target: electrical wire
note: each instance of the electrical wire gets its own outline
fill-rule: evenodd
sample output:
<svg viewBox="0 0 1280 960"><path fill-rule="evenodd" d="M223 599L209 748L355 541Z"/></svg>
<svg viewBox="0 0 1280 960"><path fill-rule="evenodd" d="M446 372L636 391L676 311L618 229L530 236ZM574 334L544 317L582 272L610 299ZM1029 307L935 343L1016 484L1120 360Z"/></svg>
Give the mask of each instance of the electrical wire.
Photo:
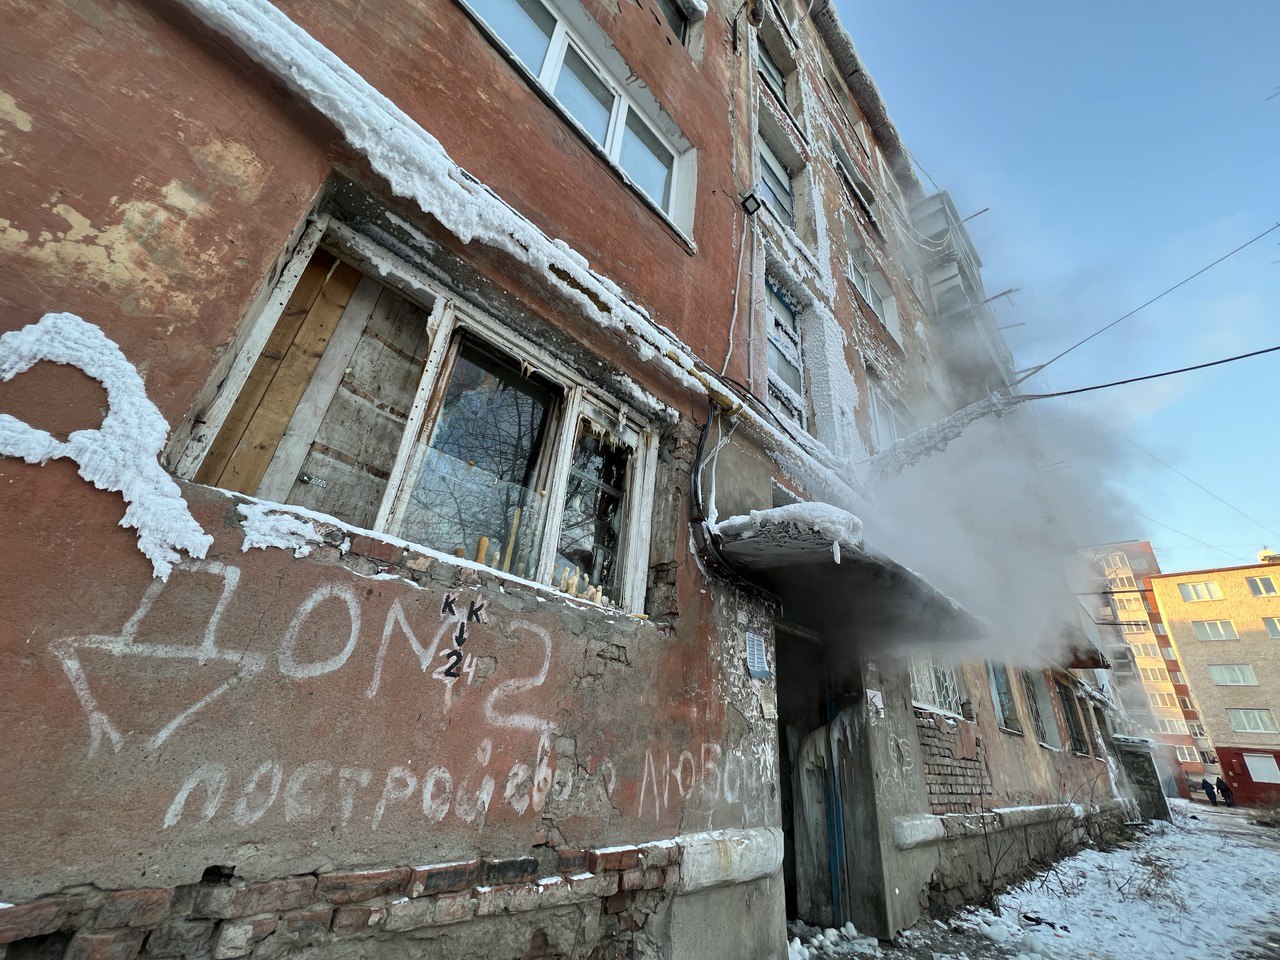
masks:
<svg viewBox="0 0 1280 960"><path fill-rule="evenodd" d="M1280 533L1217 494L1123 433L1103 423L1106 429L1127 442L1205 493L1275 537L1280 538Z"/></svg>
<svg viewBox="0 0 1280 960"><path fill-rule="evenodd" d="M1223 554L1235 560L1242 561L1248 563L1248 559L1232 553L1223 548L1207 542L1139 512L1135 510L1130 510L1134 515L1156 524L1170 531Z"/></svg>
<svg viewBox="0 0 1280 960"><path fill-rule="evenodd" d="M1031 369L1008 386L1016 386L1042 371L1047 367L1093 339L1183 286L1194 279L1280 228L1280 221L1271 227L1183 279L1117 319L1109 323L1068 347L1047 361Z"/></svg>
<svg viewBox="0 0 1280 960"><path fill-rule="evenodd" d="M1247 353L1167 371L1084 387L1038 394L1015 394L1012 399L1017 402L1055 398L1075 395L1128 384L1153 380L1209 368L1280 351L1280 344Z"/></svg>

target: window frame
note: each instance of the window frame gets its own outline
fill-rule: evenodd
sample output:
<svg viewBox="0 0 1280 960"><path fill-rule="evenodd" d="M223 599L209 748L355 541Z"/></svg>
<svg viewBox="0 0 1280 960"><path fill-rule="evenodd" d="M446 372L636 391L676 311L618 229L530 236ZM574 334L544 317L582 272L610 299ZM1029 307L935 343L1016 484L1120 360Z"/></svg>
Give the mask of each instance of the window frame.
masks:
<svg viewBox="0 0 1280 960"><path fill-rule="evenodd" d="M189 481L204 461L311 259L322 247L358 269L365 277L395 292L428 314L427 329L430 345L375 520L368 530L371 535L401 538L394 528L408 489L409 462L427 424L429 408L447 384L442 378L447 360L460 335L467 335L488 349L518 361L525 360L561 390L561 398L546 440L548 502L535 574L524 577L482 564L504 578L527 581L548 589L563 516L564 503L578 427L586 418L632 448L624 504L624 531L616 608L630 614L642 613L645 598L657 454L657 435L652 425L559 359L402 259L329 215L321 214L307 226L262 305L249 310L241 324L248 330L224 377L215 372L220 387L176 459L172 472ZM457 559L427 545L416 546L449 562ZM291 506L287 501L277 500L285 510Z"/></svg>
<svg viewBox="0 0 1280 960"><path fill-rule="evenodd" d="M757 156L760 167L760 174L757 181L762 189L766 189L764 199L765 204L782 223L793 230L797 229L795 176L779 156L770 143L763 130L757 129L758 145ZM785 186L785 204L775 189L764 180L766 169ZM784 208L780 210L771 198L775 198Z"/></svg>
<svg viewBox="0 0 1280 960"><path fill-rule="evenodd" d="M1270 639L1280 639L1280 617L1264 617L1262 619L1264 628L1267 634Z"/></svg>
<svg viewBox="0 0 1280 960"><path fill-rule="evenodd" d="M804 357L803 333L798 312L789 304L779 288L770 277L765 278L765 311L769 325L766 335L766 351L776 350L784 362L795 369L799 382L799 389L794 388L779 374L775 373L767 358L768 400L771 407L784 415L802 429L808 430L808 406ZM780 318L774 303L775 299L782 307L786 317ZM797 405L786 392L795 393L799 406L793 411L792 407ZM778 380L785 390L778 388ZM794 353L794 357L788 356L788 352ZM784 321L790 318L790 325Z"/></svg>
<svg viewBox="0 0 1280 960"><path fill-rule="evenodd" d="M1227 707L1226 711L1228 722L1233 732L1251 734L1267 735L1280 733L1280 728L1277 724L1272 710L1268 708L1239 708ZM1265 723L1260 724L1261 729L1256 729L1247 725L1243 727L1237 725L1237 720L1247 721L1246 715L1264 716L1269 719L1269 729Z"/></svg>
<svg viewBox="0 0 1280 960"><path fill-rule="evenodd" d="M1217 581L1195 581L1181 582L1177 584L1179 593L1183 602L1190 603L1220 601L1223 597L1220 585ZM1202 592L1207 596L1197 596ZM1205 588L1202 591L1196 588Z"/></svg>
<svg viewBox="0 0 1280 960"><path fill-rule="evenodd" d="M537 68L524 63L499 32L469 0L458 0L485 35L519 71L535 84L539 91L590 146L599 152L630 188L667 221L687 242L691 243L694 210L693 183L696 178L691 166L696 162L696 152L691 145L678 146L659 126L622 79L604 65L580 30L570 23L571 19L555 5L539 0L530 0L543 8L556 23L541 63ZM573 50L613 96L603 143L594 137L556 94L556 88L568 49ZM666 204L650 196L622 165L621 156L627 117L634 111L648 131L672 157ZM629 76L638 76L629 65L624 63ZM662 110L656 99L653 105Z"/></svg>
<svg viewBox="0 0 1280 960"><path fill-rule="evenodd" d="M913 706L926 711L962 718L961 707L964 698L959 677L954 664L942 663L929 654L912 654L908 660L910 687ZM927 692L929 696L925 699L919 695Z"/></svg>
<svg viewBox="0 0 1280 960"><path fill-rule="evenodd" d="M1014 687L1007 665L1000 662L986 661L988 680L998 726L1003 731L1025 737L1025 729L1018 711ZM1001 677L1003 677L1003 691L1001 687Z"/></svg>
<svg viewBox="0 0 1280 960"><path fill-rule="evenodd" d="M1277 596L1280 591L1278 591L1273 578L1270 576L1260 576L1258 577L1247 577L1246 582L1250 590L1252 596L1257 598ZM1268 592L1263 585L1271 587Z"/></svg>
<svg viewBox="0 0 1280 960"><path fill-rule="evenodd" d="M1207 668L1212 684L1220 686L1257 686L1259 682L1251 663L1233 663L1231 664L1208 664ZM1221 679L1221 677L1232 677L1235 679ZM1247 676L1248 679L1239 679Z"/></svg>
<svg viewBox="0 0 1280 960"><path fill-rule="evenodd" d="M1219 619L1215 620L1197 620L1191 621L1193 633L1197 640L1203 642L1215 642L1239 640L1240 636L1231 619ZM1218 630L1223 632L1223 636L1201 636L1200 625L1205 627L1204 633L1211 633L1210 625L1216 625ZM1230 635L1223 631L1222 624L1227 624L1230 629Z"/></svg>

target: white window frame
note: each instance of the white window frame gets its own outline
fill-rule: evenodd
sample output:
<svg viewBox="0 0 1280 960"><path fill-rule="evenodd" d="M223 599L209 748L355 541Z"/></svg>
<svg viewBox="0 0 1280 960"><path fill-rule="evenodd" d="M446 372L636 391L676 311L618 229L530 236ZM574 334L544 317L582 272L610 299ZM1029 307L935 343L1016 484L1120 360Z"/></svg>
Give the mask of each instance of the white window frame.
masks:
<svg viewBox="0 0 1280 960"><path fill-rule="evenodd" d="M1272 710L1267 708L1226 708L1227 718L1232 730L1238 733L1269 734L1280 733L1280 729L1277 725Z"/></svg>
<svg viewBox="0 0 1280 960"><path fill-rule="evenodd" d="M1192 621L1192 627L1197 640L1208 642L1230 640L1240 640L1239 635L1232 620L1228 619L1202 620ZM1216 632L1221 635L1215 636L1211 635Z"/></svg>
<svg viewBox="0 0 1280 960"><path fill-rule="evenodd" d="M1270 639L1280 639L1280 617L1263 617L1263 624Z"/></svg>
<svg viewBox="0 0 1280 960"><path fill-rule="evenodd" d="M1178 760L1183 763L1200 763L1199 754L1193 746L1181 745L1177 745L1175 750Z"/></svg>
<svg viewBox="0 0 1280 960"><path fill-rule="evenodd" d="M659 128L650 109L646 109L629 90L626 81L604 66L580 31L570 26L564 13L554 5L538 0L532 0L544 8L556 23L541 65L536 69L522 61L499 34L467 0L460 0L491 41L503 51L514 65L541 88L562 116L575 127L586 140L601 151L608 162L634 192L673 226L687 241L692 234L696 153L691 146L677 144ZM604 142L600 143L556 97L555 88L567 52L571 47L613 96ZM648 130L672 156L671 178L666 205L652 197L633 180L621 163L621 152L628 112L636 113Z"/></svg>
<svg viewBox="0 0 1280 960"><path fill-rule="evenodd" d="M1183 601L1187 603L1216 601L1224 598L1218 581L1199 581L1178 583L1178 590Z"/></svg>
<svg viewBox="0 0 1280 960"><path fill-rule="evenodd" d="M887 448L910 432L906 421L893 402L880 379L872 374L868 376L868 391L872 431L872 440L877 452Z"/></svg>
<svg viewBox="0 0 1280 960"><path fill-rule="evenodd" d="M1253 597L1260 597L1277 596L1278 592L1273 578L1271 576L1247 577L1246 580Z"/></svg>
<svg viewBox="0 0 1280 960"><path fill-rule="evenodd" d="M440 388L443 365L457 334L465 332L493 350L527 362L562 390L558 432L547 437L549 462L548 509L544 521L536 575L524 578L499 570L498 575L549 587L578 426L585 417L631 448L624 513L623 549L619 564L618 608L631 614L642 613L646 587L657 454L657 432L625 406L593 389L591 382L554 356L456 295L423 272L341 223L323 214L307 228L263 307L243 321L251 328L197 431L193 431L175 466L175 473L187 479L194 477L236 401L313 254L322 246L356 266L369 278L412 301L434 300L427 324L431 343L378 513L370 533L396 536L395 525L402 513L412 452L421 432L429 404ZM424 545L422 549L450 563L454 558Z"/></svg>
<svg viewBox="0 0 1280 960"><path fill-rule="evenodd" d="M1208 664L1208 670L1212 684L1224 686L1251 686L1258 685L1258 680L1251 664Z"/></svg>
<svg viewBox="0 0 1280 960"><path fill-rule="evenodd" d="M1122 575L1108 578L1112 590L1121 589L1136 589L1136 582L1133 576L1129 575Z"/></svg>

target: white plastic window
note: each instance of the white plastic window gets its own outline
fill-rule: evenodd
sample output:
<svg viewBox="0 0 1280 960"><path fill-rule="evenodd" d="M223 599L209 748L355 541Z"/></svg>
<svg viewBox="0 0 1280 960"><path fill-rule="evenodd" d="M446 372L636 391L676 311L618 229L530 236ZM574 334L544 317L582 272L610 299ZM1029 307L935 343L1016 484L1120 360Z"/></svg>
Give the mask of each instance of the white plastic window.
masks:
<svg viewBox="0 0 1280 960"><path fill-rule="evenodd" d="M1275 733L1280 732L1271 709L1229 708L1226 711L1232 731L1242 733Z"/></svg>
<svg viewBox="0 0 1280 960"><path fill-rule="evenodd" d="M1277 589L1272 577L1268 576L1247 578L1248 585L1253 596L1257 597L1266 596L1277 596Z"/></svg>
<svg viewBox="0 0 1280 960"><path fill-rule="evenodd" d="M1197 639L1205 641L1222 640L1233 640L1240 639L1232 620L1208 620L1206 621L1193 621L1193 628Z"/></svg>
<svg viewBox="0 0 1280 960"><path fill-rule="evenodd" d="M619 79L600 66L581 37L568 28L562 17L538 0L464 0L491 32L552 96L581 129L624 172L631 183L668 215L674 215L679 151L646 119Z"/></svg>
<svg viewBox="0 0 1280 960"><path fill-rule="evenodd" d="M1251 664L1215 664L1208 667L1210 677L1215 685L1257 685L1258 681Z"/></svg>
<svg viewBox="0 0 1280 960"><path fill-rule="evenodd" d="M1280 639L1280 618L1271 617L1263 618L1263 622L1269 637L1273 639Z"/></svg>
<svg viewBox="0 0 1280 960"><path fill-rule="evenodd" d="M1184 602L1197 602L1222 599L1222 593L1218 583L1214 581L1206 581L1204 582L1195 582L1181 583L1177 586Z"/></svg>

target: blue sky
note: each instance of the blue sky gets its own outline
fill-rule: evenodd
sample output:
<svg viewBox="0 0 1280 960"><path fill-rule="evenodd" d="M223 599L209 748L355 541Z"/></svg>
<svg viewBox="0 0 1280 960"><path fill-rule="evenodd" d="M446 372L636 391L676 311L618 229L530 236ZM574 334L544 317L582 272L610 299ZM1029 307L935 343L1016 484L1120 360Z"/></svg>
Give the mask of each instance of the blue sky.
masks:
<svg viewBox="0 0 1280 960"><path fill-rule="evenodd" d="M880 89L909 149L940 186L950 191L962 215L992 208L967 224L983 259L987 292L1021 288L999 311L1003 324L1026 323L1006 332L1020 367L1043 360L1280 221L1280 98L1265 100L1280 88L1280 3L1270 0L1207 4L1185 0L1046 4L1014 1L837 0L842 18ZM1139 513L1100 518L1097 534L1110 539L1151 538L1166 571L1249 562L1263 542L1280 549L1280 430L1280 357L1279 353L1207 371L1086 395L1072 409L1105 419L1115 430L1099 437L1109 482L1123 490ZM1279 230L1055 364L1042 375L1045 388L1063 389L1169 369L1280 344L1280 254ZM1249 521L1139 450L1135 442L1262 523Z"/></svg>

